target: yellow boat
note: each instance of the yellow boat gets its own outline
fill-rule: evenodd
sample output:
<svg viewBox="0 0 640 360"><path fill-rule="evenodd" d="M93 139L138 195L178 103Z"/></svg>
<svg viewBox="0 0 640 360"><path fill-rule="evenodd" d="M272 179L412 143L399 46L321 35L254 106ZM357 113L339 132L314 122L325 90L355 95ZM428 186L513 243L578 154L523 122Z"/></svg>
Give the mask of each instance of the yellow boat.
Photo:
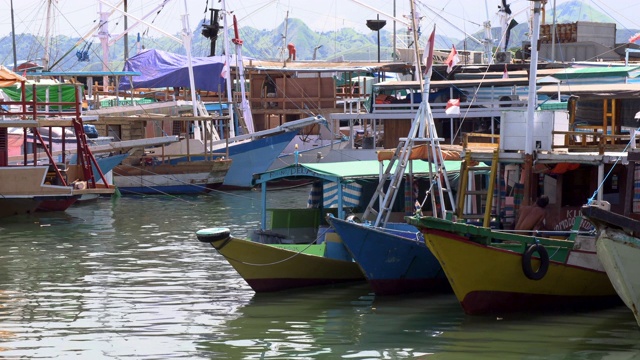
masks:
<svg viewBox="0 0 640 360"><path fill-rule="evenodd" d="M521 311L591 308L607 307L621 302L597 257L593 238L585 237L575 241L535 237L503 232L468 224L428 217L406 217L407 221L420 229L429 248L440 262L457 298L467 314L479 314Z"/></svg>
<svg viewBox="0 0 640 360"><path fill-rule="evenodd" d="M196 233L200 241L210 243L234 268L251 287L256 292L270 292L304 287L326 285L358 281L364 281L364 277L358 265L349 258L342 259L329 257L331 252L343 247L340 239L335 233L327 234L323 243L319 244L265 244L245 239L231 237L228 229L223 228L202 229Z"/></svg>

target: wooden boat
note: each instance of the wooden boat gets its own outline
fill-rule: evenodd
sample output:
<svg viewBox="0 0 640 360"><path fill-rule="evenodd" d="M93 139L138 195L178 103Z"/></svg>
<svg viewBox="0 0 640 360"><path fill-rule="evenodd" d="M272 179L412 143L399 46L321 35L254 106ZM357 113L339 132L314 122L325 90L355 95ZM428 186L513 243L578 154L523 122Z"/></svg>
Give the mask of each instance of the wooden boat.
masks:
<svg viewBox="0 0 640 360"><path fill-rule="evenodd" d="M428 247L440 263L464 311L469 314L499 314L512 311L528 312L600 308L617 304L620 300L596 254L595 237L579 232L586 227L578 213L590 194L605 195L602 186L603 174L610 170L616 177L614 185L609 184L605 196L616 199L617 210L628 205L633 177L628 169L615 167L615 163L627 157L618 141L623 139L616 115L609 112L603 115L602 131L570 132L575 121L575 104L570 101L568 110L539 110L536 101L535 86L529 86L528 107L502 110L499 138L486 135L484 141L473 144L465 139L463 161L455 211L444 218L421 216L405 217L406 221L420 229ZM515 220L515 215L522 216L523 209L541 195L547 195L551 202L543 209L544 219L539 230L535 227L520 229ZM537 54L532 50L531 65L531 84L536 77ZM597 93L600 101L613 107L612 93ZM534 29L532 42L536 43L538 31ZM596 141L587 140L584 135L593 135ZM575 141L574 135L580 136L582 141ZM482 167L481 162L492 165ZM533 4L539 8L540 1Z"/></svg>
<svg viewBox="0 0 640 360"><path fill-rule="evenodd" d="M260 185L262 193L262 206L261 227L252 234L251 239L241 239L228 235L228 231L204 230L198 233L199 240L211 243L230 263L256 292L274 291L318 285L323 285L354 281L365 281L364 275L345 247L340 236L333 231L327 221L327 213L343 220L351 212L361 207L361 203L369 199L362 196L377 184L379 173L379 161L352 161L352 162L291 165L283 168L255 175L254 184ZM266 201L267 186L271 182L277 182L285 180L296 181L307 179L315 182L310 191L308 208L268 208ZM428 163L422 162L417 164L414 173L424 175L428 170ZM403 199L398 199L396 206L405 209Z"/></svg>
<svg viewBox="0 0 640 360"><path fill-rule="evenodd" d="M609 211L608 206L604 207L598 204L591 204L582 208L582 214L595 225L597 238L596 247L598 257L617 293L633 314L636 320L640 326L640 314L638 310L640 303L640 281L637 276L640 264L638 260L640 253L640 221Z"/></svg>
<svg viewBox="0 0 640 360"><path fill-rule="evenodd" d="M351 255L357 262L374 292L378 295L389 295L420 291L450 291L450 287L438 261L424 243L422 236L416 227L402 222L384 222L378 225L365 219L364 223L357 217L342 219L329 216L328 220L340 237ZM407 207L412 209L420 188L428 189L432 181L431 164L421 161L412 165L408 171L400 166L395 169L407 174L400 186L389 186L389 188L405 189L405 197L401 199L405 206L401 209L396 206L394 216L405 213ZM449 169L459 168L459 161L446 161ZM378 197L380 192L374 191L371 197ZM420 146L417 151L411 153L420 153ZM381 157L387 157L383 151ZM408 192L413 195L407 197ZM362 216L366 216L366 210ZM380 176L384 175L381 170Z"/></svg>
<svg viewBox="0 0 640 360"><path fill-rule="evenodd" d="M325 237L325 242L318 244L265 244L253 241L231 237L228 229L214 228L201 230L196 233L200 241L210 243L220 254L224 256L255 292L269 292L306 287L336 284L346 282L363 281L363 275L356 264L348 258L347 252L331 254L332 249L340 251L342 247L340 240L337 236Z"/></svg>
<svg viewBox="0 0 640 360"><path fill-rule="evenodd" d="M348 250L360 267L373 291L377 295L394 295L412 292L451 291L451 287L438 261L426 246L421 234L416 227L405 223L388 223L386 227L375 227L370 224L330 217L329 221L341 238Z"/></svg>
<svg viewBox="0 0 640 360"><path fill-rule="evenodd" d="M47 184L45 179L49 168L48 166L24 166L8 167L0 166L0 191L3 195L0 200L0 217L32 213L41 207L53 210L65 210L79 198L80 194L74 194L72 187Z"/></svg>
<svg viewBox="0 0 640 360"><path fill-rule="evenodd" d="M86 142L86 138L83 134L83 126L78 100L68 103L55 103L61 107L73 109L59 112L46 110L51 103L40 102L36 99L27 100L24 88L26 79L1 66L0 71L0 83L7 86L20 82L23 93L21 101L3 101L11 110L0 123L0 177L1 181L0 190L7 205L2 211L1 215L6 216L33 212L37 209L50 210L65 210L85 194L112 194L116 189L109 186L103 174L98 170L99 177L93 172L93 168L97 167L97 163ZM54 161L51 150L40 135L38 127L74 127L79 139L76 144L79 162L73 165L66 165L65 154L62 154L62 163ZM22 150L22 161L19 165L9 163L10 145L8 139L9 128L31 129L46 155L41 159L38 152L30 154ZM79 89L76 88L76 100Z"/></svg>
<svg viewBox="0 0 640 360"><path fill-rule="evenodd" d="M151 157L145 157L143 163L136 165L122 164L115 167L113 171L114 185L124 194L194 194L206 192L222 184L232 162L230 159L225 159L190 161L179 162L174 164Z"/></svg>
<svg viewBox="0 0 640 360"><path fill-rule="evenodd" d="M456 295L466 313L477 314L536 311L585 308L597 308L619 304L619 299L596 255L594 244L595 239L586 239L580 242L514 234L473 225L429 217L407 218L408 222L421 229L428 247L439 260Z"/></svg>
<svg viewBox="0 0 640 360"><path fill-rule="evenodd" d="M409 224L388 222L393 212L392 204L397 197L398 192L402 192L409 209L413 212L415 203L421 212L426 199L419 199L421 185L431 199L430 213L434 216L444 216L446 210L454 205L453 194L447 191L448 199L443 191L431 192L434 182L437 189L450 188L447 169L460 171L460 161L445 161L445 156L440 147L430 107L425 97L413 121L407 137L399 139L398 147L393 151L378 151L378 158L380 171L378 184L362 216L366 223L361 223L333 218L329 219L365 275L374 292L379 295L396 294L415 291L434 291L451 290L440 264L425 244L417 228ZM425 172L421 174L415 173L422 165ZM375 215L373 222L368 222L371 215ZM453 157L459 158L459 153Z"/></svg>

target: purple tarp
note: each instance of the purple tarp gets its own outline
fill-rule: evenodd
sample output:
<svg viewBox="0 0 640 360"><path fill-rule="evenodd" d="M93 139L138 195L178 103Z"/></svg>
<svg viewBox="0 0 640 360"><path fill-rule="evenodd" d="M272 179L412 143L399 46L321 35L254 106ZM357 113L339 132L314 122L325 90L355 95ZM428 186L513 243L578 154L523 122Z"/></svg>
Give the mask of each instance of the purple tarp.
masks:
<svg viewBox="0 0 640 360"><path fill-rule="evenodd" d="M179 87L190 88L187 56L167 52L155 49L148 49L127 60L123 70L140 72L142 76L133 76L133 88L148 88ZM221 75L225 60L225 56L213 56L211 57L192 57L192 64L196 89L200 90L219 91L225 91L225 80ZM131 88L128 77L122 77L120 84L120 90L127 90Z"/></svg>

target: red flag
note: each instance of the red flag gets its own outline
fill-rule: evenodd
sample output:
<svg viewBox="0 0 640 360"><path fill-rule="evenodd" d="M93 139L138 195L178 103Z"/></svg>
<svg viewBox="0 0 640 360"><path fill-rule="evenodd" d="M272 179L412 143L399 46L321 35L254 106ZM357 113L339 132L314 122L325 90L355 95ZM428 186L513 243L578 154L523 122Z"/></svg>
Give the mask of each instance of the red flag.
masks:
<svg viewBox="0 0 640 360"><path fill-rule="evenodd" d="M507 64L505 64L504 67L504 69L502 78L504 79L508 79L509 77L508 73Z"/></svg>
<svg viewBox="0 0 640 360"><path fill-rule="evenodd" d="M631 37L630 37L628 41L629 43L633 43L639 39L640 39L640 32L638 33L637 33Z"/></svg>
<svg viewBox="0 0 640 360"><path fill-rule="evenodd" d="M447 73L449 73L452 71L453 67L457 65L460 61L457 51L455 48L455 45L452 45L452 49L445 63L448 65L447 69Z"/></svg>
<svg viewBox="0 0 640 360"><path fill-rule="evenodd" d="M435 40L435 24L434 28L428 40L423 53L422 63L425 65L424 76L426 79L431 77L433 61L433 52Z"/></svg>

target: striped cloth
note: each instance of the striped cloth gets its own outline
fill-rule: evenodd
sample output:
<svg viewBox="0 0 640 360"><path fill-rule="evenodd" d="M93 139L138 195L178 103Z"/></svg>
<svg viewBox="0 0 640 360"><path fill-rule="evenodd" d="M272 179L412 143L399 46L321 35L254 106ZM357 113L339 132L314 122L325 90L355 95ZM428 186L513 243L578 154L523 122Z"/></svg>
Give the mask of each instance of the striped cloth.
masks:
<svg viewBox="0 0 640 360"><path fill-rule="evenodd" d="M405 215L410 216L414 214L416 209L415 208L415 202L417 198L416 190L418 189L418 185L417 180L412 175L408 175L405 180L404 185L404 195ZM413 187L410 185L413 184Z"/></svg>
<svg viewBox="0 0 640 360"><path fill-rule="evenodd" d="M344 184L342 189L343 199L343 207L356 207L359 205L362 192L362 186L355 182ZM338 204L338 184L334 182L325 182L323 185L323 196L324 200L323 205L324 208L337 208Z"/></svg>
<svg viewBox="0 0 640 360"><path fill-rule="evenodd" d="M309 195L307 204L307 208L319 208L321 204L323 192L323 185L321 180L318 180L313 182Z"/></svg>
<svg viewBox="0 0 640 360"><path fill-rule="evenodd" d="M636 213L640 213L640 166L637 166L634 170L633 194L633 212Z"/></svg>

